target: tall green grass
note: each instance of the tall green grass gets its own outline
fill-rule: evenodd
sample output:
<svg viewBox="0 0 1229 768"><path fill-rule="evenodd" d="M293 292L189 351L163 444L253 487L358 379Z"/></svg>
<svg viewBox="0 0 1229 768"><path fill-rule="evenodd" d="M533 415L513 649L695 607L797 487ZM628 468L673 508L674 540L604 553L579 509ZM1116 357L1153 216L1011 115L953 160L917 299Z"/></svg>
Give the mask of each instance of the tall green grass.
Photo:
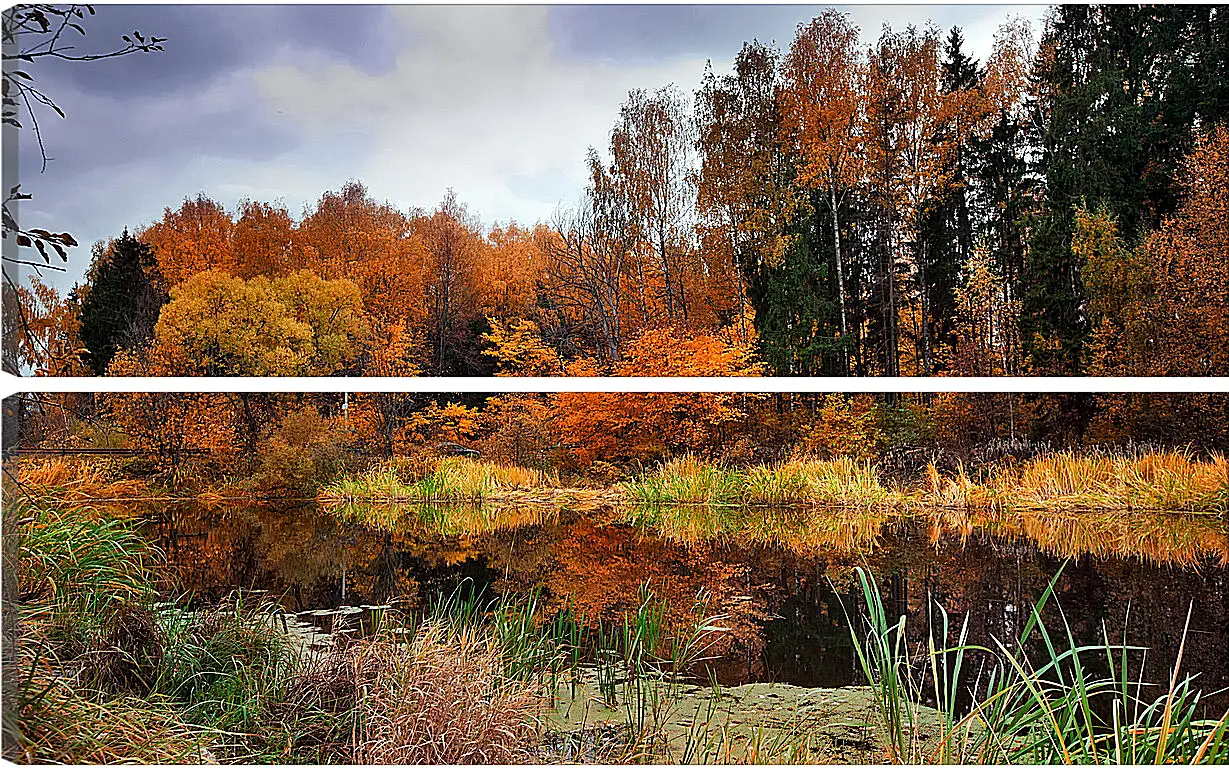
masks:
<svg viewBox="0 0 1229 768"><path fill-rule="evenodd" d="M845 458L830 460L798 459L771 466L757 466L745 469L722 466L688 456L669 461L624 485L623 489L632 502L644 505L777 506L807 504L862 508L899 506L907 501L906 495L883 486L877 467L871 462Z"/></svg>
<svg viewBox="0 0 1229 768"><path fill-rule="evenodd" d="M343 501L442 502L480 502L499 494L543 487L553 480L544 471L460 457L448 457L435 460L424 471L393 461L356 476L347 476L326 486L320 497L326 500Z"/></svg>
<svg viewBox="0 0 1229 768"><path fill-rule="evenodd" d="M1143 680L1144 649L1113 642L1103 633L1102 643L1087 645L1077 642L1064 616L1061 628L1047 627L1041 615L1053 597L1061 570L1033 607L1019 637L1009 644L997 638L991 647L967 644L967 622L961 625L956 645L949 645L950 618L942 606L931 604L934 615L921 665L914 662L906 633L906 616L890 620L873 577L864 569L858 569L864 603L865 627L852 629L858 659L867 680L876 690L879 722L889 746L889 761L896 763L1058 764L1223 763L1229 759L1229 711L1215 721L1199 718L1203 696L1192 677L1181 673L1181 652L1169 678L1168 689L1156 695ZM937 726L927 722L922 702L927 687L938 709ZM1027 649L1039 645L1045 649L1040 656L1031 656ZM958 693L971 693L972 703L961 703Z"/></svg>

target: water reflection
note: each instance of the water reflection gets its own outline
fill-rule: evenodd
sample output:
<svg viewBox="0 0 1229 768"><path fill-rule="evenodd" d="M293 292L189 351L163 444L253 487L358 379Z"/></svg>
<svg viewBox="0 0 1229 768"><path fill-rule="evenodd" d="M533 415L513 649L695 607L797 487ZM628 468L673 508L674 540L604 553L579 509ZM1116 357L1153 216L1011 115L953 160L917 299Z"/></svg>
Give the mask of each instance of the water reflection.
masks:
<svg viewBox="0 0 1229 768"><path fill-rule="evenodd" d="M698 596L726 619L719 675L726 684L773 679L812 687L860 683L849 636L847 609L858 622L854 566L867 565L877 574L891 610L911 613L909 625L919 641L926 630L927 596L934 596L959 620L968 615L972 642L1011 638L1065 557L1072 559L1060 584L1059 601L1079 640L1099 641L1103 621L1112 638L1119 639L1129 610L1126 641L1148 646L1150 677L1166 679L1176 658L1188 605L1195 604L1182 669L1200 673L1205 692L1229 688L1229 536L1215 519L1151 513L963 513L924 511L892 516L855 510L755 510L688 508L628 519L626 510L574 511L528 507L424 507L171 507L151 513L147 529L167 552L176 583L204 600L218 599L234 587L270 590L294 611L394 602L411 609L467 578L496 593L541 588L549 606L576 605L590 622L612 620L637 603L639 586L647 580L680 622L692 614Z"/></svg>

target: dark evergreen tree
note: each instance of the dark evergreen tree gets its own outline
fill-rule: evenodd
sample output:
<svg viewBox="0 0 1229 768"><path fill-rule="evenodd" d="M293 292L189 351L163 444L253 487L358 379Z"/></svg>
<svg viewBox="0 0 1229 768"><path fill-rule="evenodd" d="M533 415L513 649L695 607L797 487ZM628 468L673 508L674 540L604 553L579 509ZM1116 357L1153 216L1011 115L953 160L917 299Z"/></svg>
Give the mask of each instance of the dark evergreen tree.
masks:
<svg viewBox="0 0 1229 768"><path fill-rule="evenodd" d="M119 349L139 347L151 338L162 306L168 298L157 286L156 275L157 263L151 248L125 231L109 248L98 255L87 276L88 288L80 302L80 336L88 353L85 361L96 374L102 375Z"/></svg>
<svg viewBox="0 0 1229 768"><path fill-rule="evenodd" d="M975 237L987 250L1003 278L1005 287L1017 297L1024 266L1027 238L1026 222L1034 207L1036 183L1030 175L1027 156L1028 150L1025 126L1008 115L1002 114L987 138L973 140L970 150L971 201L975 222Z"/></svg>
<svg viewBox="0 0 1229 768"><path fill-rule="evenodd" d="M839 313L835 272L835 256L830 220L824 213L817 193L812 193L813 199L789 227L792 242L781 263L775 266L762 265L756 274L750 292L762 354L777 375L844 375L842 349L853 346L853 339L840 339Z"/></svg>
<svg viewBox="0 0 1229 768"><path fill-rule="evenodd" d="M1031 139L1035 152L1034 172L1044 181L1044 206L1034 222L1025 272L1023 339L1039 373L1076 373L1080 370L1082 346L1088 332L1080 265L1071 252L1071 235L1076 206L1103 207L1115 216L1125 241L1133 243L1175 208L1174 174L1181 157L1191 148L1196 126L1225 119L1225 9L1208 6L1064 5L1056 7L1048 18L1034 73L1038 97L1032 106Z"/></svg>
<svg viewBox="0 0 1229 768"><path fill-rule="evenodd" d="M974 230L970 207L970 164L972 153L970 127L961 124L965 111L959 110L950 115L940 138L956 142L946 170L949 181L922 218L916 257L921 267L917 274L926 276L919 288L926 316L927 328L923 338L928 340L930 349L925 350L924 360L933 361L938 350L953 343L953 326L956 313L955 292L961 268L973 252ZM973 91L982 79L978 64L963 51L963 37L958 27L952 27L945 45L943 65L943 87L945 95Z"/></svg>

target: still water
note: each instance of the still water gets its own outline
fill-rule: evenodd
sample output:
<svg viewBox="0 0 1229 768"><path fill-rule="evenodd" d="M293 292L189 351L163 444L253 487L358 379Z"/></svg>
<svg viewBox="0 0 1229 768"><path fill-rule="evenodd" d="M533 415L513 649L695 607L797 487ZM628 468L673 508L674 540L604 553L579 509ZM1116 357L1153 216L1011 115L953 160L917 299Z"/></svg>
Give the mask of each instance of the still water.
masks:
<svg viewBox="0 0 1229 768"><path fill-rule="evenodd" d="M909 637L921 643L927 631L929 597L947 609L956 627L967 617L971 643L1013 639L1056 571L1067 562L1057 589L1058 606L1047 608L1046 623L1058 628L1064 615L1079 642L1101 642L1103 626L1111 639L1149 647L1145 678L1167 682L1190 616L1182 667L1223 711L1229 686L1229 538L1222 520L1149 513L1079 513L976 517L920 514L890 519L852 511L693 510L653 516L652 524L628 524L628 516L601 510L569 511L421 507L332 509L307 504L292 506L171 506L147 513L145 531L168 556L168 584L200 603L220 599L236 588L266 590L290 612L391 603L413 610L437 595L471 583L493 595L540 589L549 606L569 602L589 617L614 618L638 603L642 583L680 611L694 606L698 594L727 619L716 672L725 685L772 680L817 688L862 684L848 629L851 620L862 626L855 566L867 565L877 577L890 614L908 614Z"/></svg>

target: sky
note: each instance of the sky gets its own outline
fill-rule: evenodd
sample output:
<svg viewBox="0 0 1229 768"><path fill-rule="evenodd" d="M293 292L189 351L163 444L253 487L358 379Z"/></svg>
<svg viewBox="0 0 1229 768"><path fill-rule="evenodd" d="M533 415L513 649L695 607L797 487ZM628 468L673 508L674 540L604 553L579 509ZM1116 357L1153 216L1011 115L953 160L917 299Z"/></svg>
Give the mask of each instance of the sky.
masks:
<svg viewBox="0 0 1229 768"><path fill-rule="evenodd" d="M88 267L91 243L146 226L187 198L203 193L233 210L242 198L283 203L296 218L325 192L357 178L374 197L405 210L435 207L450 187L487 226L515 221L529 226L578 201L586 184L585 156L590 145L603 150L628 90L676 85L688 95L698 86L708 61L718 73L728 72L743 41L756 39L787 49L797 27L822 11L825 6L582 6L98 5L80 49L102 50L133 30L166 38L165 51L87 63L45 61L27 66L38 86L66 112L64 120L43 109L37 117L50 161L44 172L32 131L5 129L6 161L16 134L16 180L7 166L4 180L35 196L20 207L21 226L71 231L83 245L71 251L68 272L48 277L62 289L77 281ZM1045 6L842 5L869 44L884 25L962 26L971 55L984 60L998 26L1011 15L1025 18L1039 31Z"/></svg>

